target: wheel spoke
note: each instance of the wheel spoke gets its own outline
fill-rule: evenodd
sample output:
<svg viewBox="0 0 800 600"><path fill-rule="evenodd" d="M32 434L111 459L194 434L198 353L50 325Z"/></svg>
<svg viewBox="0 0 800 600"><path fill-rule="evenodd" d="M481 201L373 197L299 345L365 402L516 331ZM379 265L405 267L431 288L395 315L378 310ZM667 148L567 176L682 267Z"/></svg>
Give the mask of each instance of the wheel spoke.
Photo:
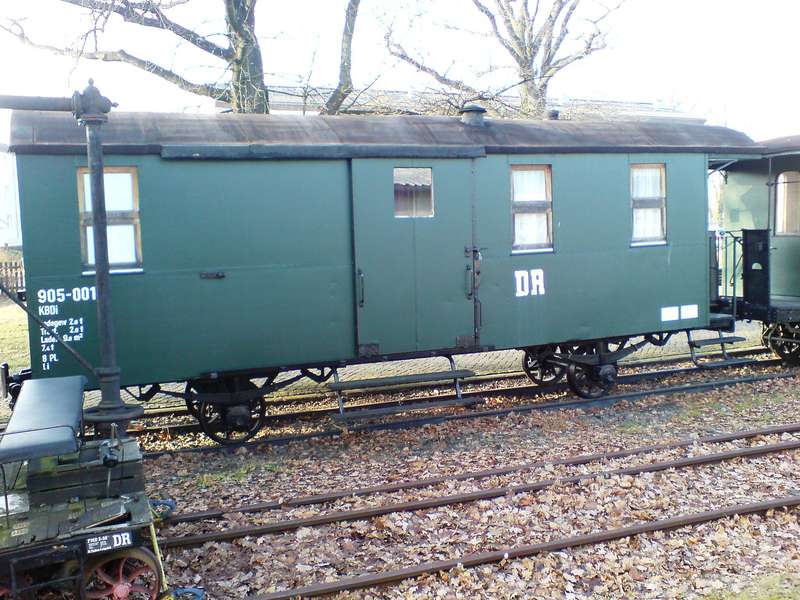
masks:
<svg viewBox="0 0 800 600"><path fill-rule="evenodd" d="M104 599L113 597L113 587L109 587L101 590L93 590L85 592L85 597L91 599Z"/></svg>
<svg viewBox="0 0 800 600"><path fill-rule="evenodd" d="M118 582L104 570L105 565L101 565L95 570L95 574L105 583L111 586Z"/></svg>
<svg viewBox="0 0 800 600"><path fill-rule="evenodd" d="M149 566L145 565L138 568L131 573L127 577L127 581L132 583L139 577L143 574L152 574L152 570Z"/></svg>

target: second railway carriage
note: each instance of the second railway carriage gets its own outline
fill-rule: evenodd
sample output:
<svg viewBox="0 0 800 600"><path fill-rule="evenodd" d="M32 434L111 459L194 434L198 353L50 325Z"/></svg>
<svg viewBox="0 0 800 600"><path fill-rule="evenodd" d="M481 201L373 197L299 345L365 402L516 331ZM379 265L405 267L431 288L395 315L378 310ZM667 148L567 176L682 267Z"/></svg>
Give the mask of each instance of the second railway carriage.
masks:
<svg viewBox="0 0 800 600"><path fill-rule="evenodd" d="M750 319L763 322L763 342L788 362L798 364L800 357L800 135L763 141L763 155L757 159L731 160L722 165L721 214L724 233L719 239L720 253L721 295L717 302L721 309L736 314L738 319Z"/></svg>
<svg viewBox="0 0 800 600"><path fill-rule="evenodd" d="M112 288L123 384L132 387L186 380L186 401L209 422L250 435L263 412L263 395L278 372L293 369L322 380L336 374L335 367L360 362L514 348L527 349L527 370L536 379L554 379L567 370L571 386L583 395L603 394L613 384L616 361L632 350L631 337L660 344L674 331L733 328L732 318L712 312L713 280L707 230L707 176L708 168L762 155L763 149L743 134L726 128L660 122L602 123L486 120L478 107L468 107L462 117L324 117L113 113L104 129ZM15 111L9 151L16 154L28 303L90 359L96 355L91 218L83 133L67 115ZM33 378L77 374L78 366L32 323L30 339ZM142 388L143 399L158 388Z"/></svg>

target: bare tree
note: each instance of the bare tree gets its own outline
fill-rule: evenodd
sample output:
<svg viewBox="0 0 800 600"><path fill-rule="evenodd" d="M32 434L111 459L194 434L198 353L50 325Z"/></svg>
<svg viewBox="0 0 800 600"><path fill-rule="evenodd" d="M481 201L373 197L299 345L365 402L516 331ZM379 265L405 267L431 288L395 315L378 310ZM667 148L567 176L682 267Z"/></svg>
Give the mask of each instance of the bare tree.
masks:
<svg viewBox="0 0 800 600"><path fill-rule="evenodd" d="M361 0L349 0L346 12L345 22L342 36L339 81L337 86L330 95L323 111L326 114L335 114L340 110L345 100L353 92L353 85L351 75L352 53L352 43L359 6Z"/></svg>
<svg viewBox="0 0 800 600"><path fill-rule="evenodd" d="M171 15L171 9L188 4L191 0L59 0L90 11L91 27L81 37L81 43L76 47L59 47L35 41L28 36L20 22L11 20L0 24L0 28L13 35L28 45L66 56L95 60L127 63L157 76L189 92L228 102L235 112L269 113L269 91L265 83L263 58L256 31L255 11L257 0L218 0L223 4L226 29L224 44L217 43L214 36L204 35L175 21ZM225 63L225 71L230 73L230 83L199 83L191 81L174 70L121 49L113 50L101 49L99 40L107 22L112 17L120 18L127 23L169 32L196 48ZM326 105L326 112L336 113L352 90L351 69L351 47L360 0L349 0L342 40L342 61L340 67L339 82Z"/></svg>
<svg viewBox="0 0 800 600"><path fill-rule="evenodd" d="M575 19L582 0L551 0L548 11L542 9L543 0L492 0L491 7L482 0L472 0L473 5L485 19L490 30L489 36L502 46L513 62L517 82L504 88L516 87L520 97L519 112L527 116L540 117L545 114L548 88L554 76L570 65L606 47L606 35L601 26L608 16L621 7L625 0L618 0L611 6L600 5L599 14L583 18L589 29L579 36L570 36L570 26ZM482 89L461 79L456 79L413 56L394 40L391 29L385 37L389 53L429 76L450 92L451 97L501 102L499 91ZM566 45L573 46L572 51L566 51ZM506 105L504 109L513 108Z"/></svg>

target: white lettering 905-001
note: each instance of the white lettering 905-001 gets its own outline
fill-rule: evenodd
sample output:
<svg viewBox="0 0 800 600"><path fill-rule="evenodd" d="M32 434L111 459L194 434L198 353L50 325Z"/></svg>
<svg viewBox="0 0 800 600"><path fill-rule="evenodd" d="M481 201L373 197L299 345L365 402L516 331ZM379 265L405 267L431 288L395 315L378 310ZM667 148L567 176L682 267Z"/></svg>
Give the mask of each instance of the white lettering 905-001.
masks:
<svg viewBox="0 0 800 600"><path fill-rule="evenodd" d="M545 295L544 273L542 269L532 269L530 270L519 270L514 272L515 286L516 291L515 293L516 297L521 297Z"/></svg>
<svg viewBox="0 0 800 600"><path fill-rule="evenodd" d="M83 341L85 337L85 324L84 317L79 315L69 316L71 305L96 301L97 297L95 286L83 286L72 288L48 288L40 289L35 293L38 304L38 317L52 317L44 321L46 325L56 333L60 338L69 343L74 343ZM56 338L43 328L40 328L40 335L41 367L43 371L50 371L54 363L59 363L59 353L61 349L58 344Z"/></svg>
<svg viewBox="0 0 800 600"><path fill-rule="evenodd" d="M96 290L95 286L83 286L70 289L62 288L57 288L39 289L37 292L37 300L39 305L52 304L60 304L68 300L75 302L96 301Z"/></svg>

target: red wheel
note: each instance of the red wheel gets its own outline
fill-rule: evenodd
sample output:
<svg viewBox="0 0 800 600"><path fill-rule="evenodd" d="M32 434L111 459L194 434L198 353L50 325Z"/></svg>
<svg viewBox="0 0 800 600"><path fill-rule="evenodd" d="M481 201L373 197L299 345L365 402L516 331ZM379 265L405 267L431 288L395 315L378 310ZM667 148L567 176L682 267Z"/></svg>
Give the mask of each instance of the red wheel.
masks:
<svg viewBox="0 0 800 600"><path fill-rule="evenodd" d="M161 571L154 555L144 548L134 548L113 553L99 558L87 565L85 581L85 597L91 599L126 600L157 600L162 584Z"/></svg>

